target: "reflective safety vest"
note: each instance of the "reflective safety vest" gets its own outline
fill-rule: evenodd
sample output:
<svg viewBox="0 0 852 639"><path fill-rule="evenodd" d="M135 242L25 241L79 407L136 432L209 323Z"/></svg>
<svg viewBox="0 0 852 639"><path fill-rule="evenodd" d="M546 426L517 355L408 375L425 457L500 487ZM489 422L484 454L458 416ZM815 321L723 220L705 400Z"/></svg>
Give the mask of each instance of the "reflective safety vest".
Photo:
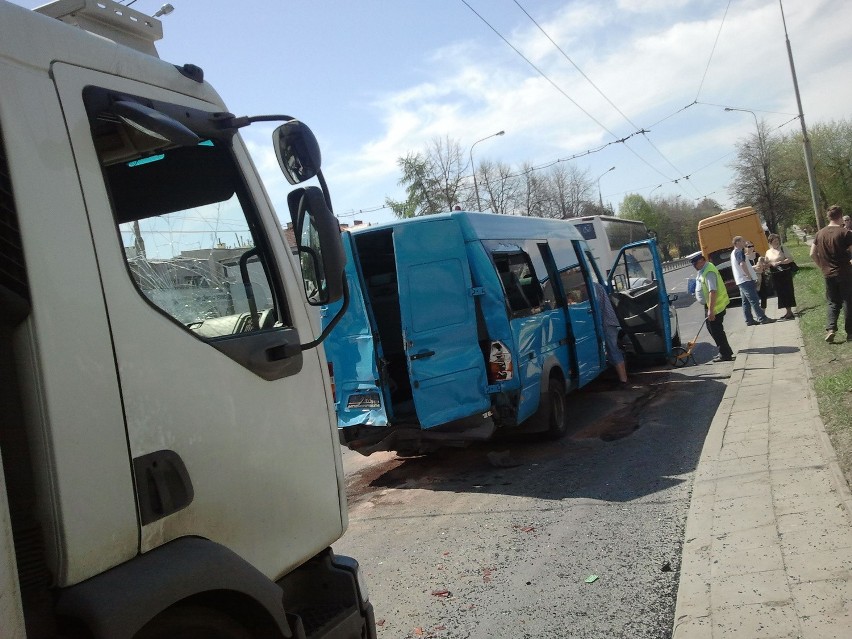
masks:
<svg viewBox="0 0 852 639"><path fill-rule="evenodd" d="M725 310L729 304L729 297L723 279L715 265L707 261L704 267L698 275L699 284L701 288L706 307L709 301L709 288L706 282L706 275L709 271L715 273L717 285L715 305L713 310L716 315Z"/></svg>

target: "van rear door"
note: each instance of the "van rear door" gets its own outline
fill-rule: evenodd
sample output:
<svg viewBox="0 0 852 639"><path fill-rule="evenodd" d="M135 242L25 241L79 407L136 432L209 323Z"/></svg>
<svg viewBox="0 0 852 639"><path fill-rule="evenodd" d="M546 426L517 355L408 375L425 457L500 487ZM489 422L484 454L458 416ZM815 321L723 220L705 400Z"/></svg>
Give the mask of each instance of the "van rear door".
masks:
<svg viewBox="0 0 852 639"><path fill-rule="evenodd" d="M389 418L388 409L390 405L387 389L378 387L375 381L382 378L378 369L381 345L375 341L376 329L367 310L362 283L362 276L356 259L351 233L343 232L342 239L347 259L346 266L347 282L350 294L349 306L324 343L326 357L330 364L335 386L335 403L339 428L359 425L386 426ZM335 316L343 303L340 301L322 308L323 329Z"/></svg>
<svg viewBox="0 0 852 639"><path fill-rule="evenodd" d="M439 219L394 227L393 234L398 273L398 283L404 344L416 413L421 427L429 428L488 410L491 401L485 390L487 382L484 358L478 344L476 316L470 273L463 237L455 219Z"/></svg>
<svg viewBox="0 0 852 639"><path fill-rule="evenodd" d="M658 358L668 357L672 348L672 332L677 326L676 316L670 304L655 240L651 239L622 246L608 277L611 292L610 296L625 334L627 350L637 355Z"/></svg>

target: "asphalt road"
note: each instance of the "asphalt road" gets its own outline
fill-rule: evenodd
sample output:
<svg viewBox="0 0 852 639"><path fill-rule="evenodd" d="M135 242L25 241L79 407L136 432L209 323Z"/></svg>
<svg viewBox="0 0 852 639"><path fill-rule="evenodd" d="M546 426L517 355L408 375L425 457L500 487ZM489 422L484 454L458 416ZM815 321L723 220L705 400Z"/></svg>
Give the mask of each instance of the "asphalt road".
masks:
<svg viewBox="0 0 852 639"><path fill-rule="evenodd" d="M344 449L351 526L334 550L358 558L366 574L381 639L412 637L482 638L616 637L660 639L671 635L684 529L695 468L711 418L723 394L731 365L707 363L716 351L704 329L694 350L698 364L676 369L667 366L630 371L636 388L613 391L606 378L569 397L570 435L557 443L523 438L458 449L448 449L423 457L402 459L385 452L365 458ZM686 279L693 271L689 267L665 275L671 293L679 291L678 309L683 343L693 339L704 315L685 293ZM733 345L744 324L736 307L726 321Z"/></svg>

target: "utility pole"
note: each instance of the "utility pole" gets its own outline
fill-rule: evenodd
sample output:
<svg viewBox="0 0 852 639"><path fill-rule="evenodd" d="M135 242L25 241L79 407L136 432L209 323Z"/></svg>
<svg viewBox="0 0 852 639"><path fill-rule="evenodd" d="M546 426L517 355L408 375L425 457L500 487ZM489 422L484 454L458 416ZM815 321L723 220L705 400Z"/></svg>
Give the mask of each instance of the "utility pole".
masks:
<svg viewBox="0 0 852 639"><path fill-rule="evenodd" d="M803 142L804 158L811 192L816 222L816 229L818 230L823 227L821 210L818 197L818 187L814 170L811 146L804 117L791 46L787 30L782 1L779 2L785 34L786 44L793 82L803 136Z"/></svg>

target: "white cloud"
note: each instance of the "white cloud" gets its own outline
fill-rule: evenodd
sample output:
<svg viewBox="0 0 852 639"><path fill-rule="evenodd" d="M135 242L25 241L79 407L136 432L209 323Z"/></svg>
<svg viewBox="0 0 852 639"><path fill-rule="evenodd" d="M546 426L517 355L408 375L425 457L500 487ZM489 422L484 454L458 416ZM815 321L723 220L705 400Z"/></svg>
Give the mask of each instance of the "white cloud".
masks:
<svg viewBox="0 0 852 639"><path fill-rule="evenodd" d="M722 111L724 105L750 108L778 125L796 111L780 15L775 2L759 1L732 4L719 33L724 7L715 3L689 3L684 0L623 1L613 9L601 4L572 3L551 16L534 16L546 31L633 123L646 128L694 101L702 102L654 126L648 137L683 174L698 171L691 182L715 193L726 188L731 175L723 161L721 169L712 163L733 150L737 139L753 131L753 120ZM525 160L541 163L581 152L633 132L635 128L624 120L520 12L513 29L503 33L574 101L602 124L596 124L495 36L455 43L428 53L429 80L381 97L373 105L373 112L383 125L383 134L364 142L356 152L335 158L335 182L351 193L369 194L371 183L384 185L385 193L398 196L396 158L423 149L431 138L447 136L465 146L500 129L507 134L477 148L477 158L499 159L516 165ZM824 1L792 6L787 18L806 108L811 108L809 121L847 117L852 90L848 81L852 46L841 26L852 21L852 4ZM609 147L605 151L577 162L581 168L611 165L616 157L621 166L606 181L613 193L646 188L665 179L623 147ZM634 138L629 146L666 176L681 177L643 140ZM381 203L375 195L366 205ZM685 195L698 196L692 186Z"/></svg>

